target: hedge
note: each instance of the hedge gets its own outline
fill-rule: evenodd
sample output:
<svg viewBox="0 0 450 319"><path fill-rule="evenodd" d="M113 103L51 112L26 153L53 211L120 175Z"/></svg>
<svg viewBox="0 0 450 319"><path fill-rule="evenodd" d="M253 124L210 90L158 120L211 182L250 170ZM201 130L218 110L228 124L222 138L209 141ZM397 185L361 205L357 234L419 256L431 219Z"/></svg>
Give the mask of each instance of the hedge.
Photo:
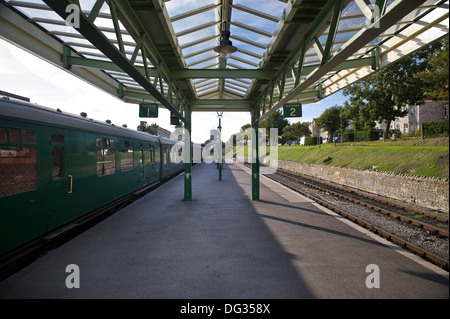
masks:
<svg viewBox="0 0 450 319"><path fill-rule="evenodd" d="M346 130L343 134L343 142L349 142L370 141L374 141L378 140L380 136L378 131L375 129L370 129L372 130L361 131L357 131L356 134L356 140L355 137L355 132L352 130Z"/></svg>
<svg viewBox="0 0 450 319"><path fill-rule="evenodd" d="M445 136L449 136L449 120L447 119L439 121L431 122L422 123L423 137L428 138Z"/></svg>
<svg viewBox="0 0 450 319"><path fill-rule="evenodd" d="M318 145L319 143L319 137L307 137L305 140L305 146L311 146Z"/></svg>

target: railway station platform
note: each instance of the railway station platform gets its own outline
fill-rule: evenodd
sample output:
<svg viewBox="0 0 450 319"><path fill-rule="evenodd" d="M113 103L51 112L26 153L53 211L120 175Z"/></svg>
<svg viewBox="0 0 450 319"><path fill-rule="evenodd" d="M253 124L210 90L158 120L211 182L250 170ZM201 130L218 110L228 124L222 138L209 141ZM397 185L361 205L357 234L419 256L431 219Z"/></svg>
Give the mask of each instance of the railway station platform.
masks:
<svg viewBox="0 0 450 319"><path fill-rule="evenodd" d="M250 201L250 170L240 164L224 165L222 181L218 181L218 171L215 165L202 163L192 169L193 201L183 202L184 177L180 175L56 249L44 255L28 266L0 283L0 298L93 298L188 299L385 299L449 299L448 273L385 241L304 197L262 176L259 201ZM67 288L67 282L76 284L75 272L65 270L68 265L77 265L79 288Z"/></svg>

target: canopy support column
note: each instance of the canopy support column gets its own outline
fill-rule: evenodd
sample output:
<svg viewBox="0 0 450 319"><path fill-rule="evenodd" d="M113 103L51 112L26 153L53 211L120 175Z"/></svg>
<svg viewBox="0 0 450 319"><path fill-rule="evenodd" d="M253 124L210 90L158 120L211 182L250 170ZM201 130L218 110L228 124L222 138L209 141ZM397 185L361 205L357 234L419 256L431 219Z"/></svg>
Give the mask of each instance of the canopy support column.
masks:
<svg viewBox="0 0 450 319"><path fill-rule="evenodd" d="M185 147L184 152L184 168L185 172L184 177L184 201L191 201L192 199L192 154L191 131L191 117L192 113L191 106L186 106L184 115L186 119L185 128L185 139L184 143Z"/></svg>
<svg viewBox="0 0 450 319"><path fill-rule="evenodd" d="M251 200L260 200L260 178L259 155L259 151L258 130L259 126L258 121L260 113L259 110L259 106L255 106L252 110L251 117L252 125L251 148L251 165L252 169L251 180Z"/></svg>

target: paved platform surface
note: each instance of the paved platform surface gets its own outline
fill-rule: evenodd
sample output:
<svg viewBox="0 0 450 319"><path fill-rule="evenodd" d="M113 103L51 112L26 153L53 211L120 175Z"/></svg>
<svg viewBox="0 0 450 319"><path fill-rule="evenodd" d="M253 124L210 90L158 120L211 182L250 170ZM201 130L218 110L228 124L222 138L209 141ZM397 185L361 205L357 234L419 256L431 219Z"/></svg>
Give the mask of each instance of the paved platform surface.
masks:
<svg viewBox="0 0 450 319"><path fill-rule="evenodd" d="M447 273L384 241L303 197L265 178L261 178L261 201L250 201L250 172L240 164L225 165L222 182L218 182L218 172L215 166L203 163L193 168L193 202L183 202L184 179L181 175L58 248L37 260L32 264L0 283L0 298L127 298L228 299L377 298L449 298L449 284ZM80 288L66 288L66 266L75 263L79 268ZM379 288L367 288L366 279L375 274L372 270L366 272L367 265L377 265L379 270Z"/></svg>

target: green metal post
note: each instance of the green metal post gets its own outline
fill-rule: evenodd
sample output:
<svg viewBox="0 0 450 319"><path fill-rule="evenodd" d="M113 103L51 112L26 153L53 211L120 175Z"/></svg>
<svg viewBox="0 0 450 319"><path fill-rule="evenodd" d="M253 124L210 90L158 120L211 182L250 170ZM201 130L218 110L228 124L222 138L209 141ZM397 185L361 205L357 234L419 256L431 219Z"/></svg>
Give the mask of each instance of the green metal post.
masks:
<svg viewBox="0 0 450 319"><path fill-rule="evenodd" d="M219 124L218 128L219 130L218 134L219 146L219 153L218 157L219 163L219 181L222 181L222 149L221 132L221 116L219 116Z"/></svg>
<svg viewBox="0 0 450 319"><path fill-rule="evenodd" d="M191 108L187 106L185 114L186 121L185 128L186 132L185 133L185 139L184 143L185 143L184 166L185 172L184 179L185 183L184 184L184 201L192 201L192 179L191 175L192 169L191 165L192 161L192 155L191 157L192 152L191 139Z"/></svg>
<svg viewBox="0 0 450 319"><path fill-rule="evenodd" d="M251 200L260 200L260 177L259 158L258 151L259 153L258 138L258 128L259 108L257 105L252 112L252 126L253 130L252 135L252 144L251 159L252 163L251 165L252 169L251 193Z"/></svg>

